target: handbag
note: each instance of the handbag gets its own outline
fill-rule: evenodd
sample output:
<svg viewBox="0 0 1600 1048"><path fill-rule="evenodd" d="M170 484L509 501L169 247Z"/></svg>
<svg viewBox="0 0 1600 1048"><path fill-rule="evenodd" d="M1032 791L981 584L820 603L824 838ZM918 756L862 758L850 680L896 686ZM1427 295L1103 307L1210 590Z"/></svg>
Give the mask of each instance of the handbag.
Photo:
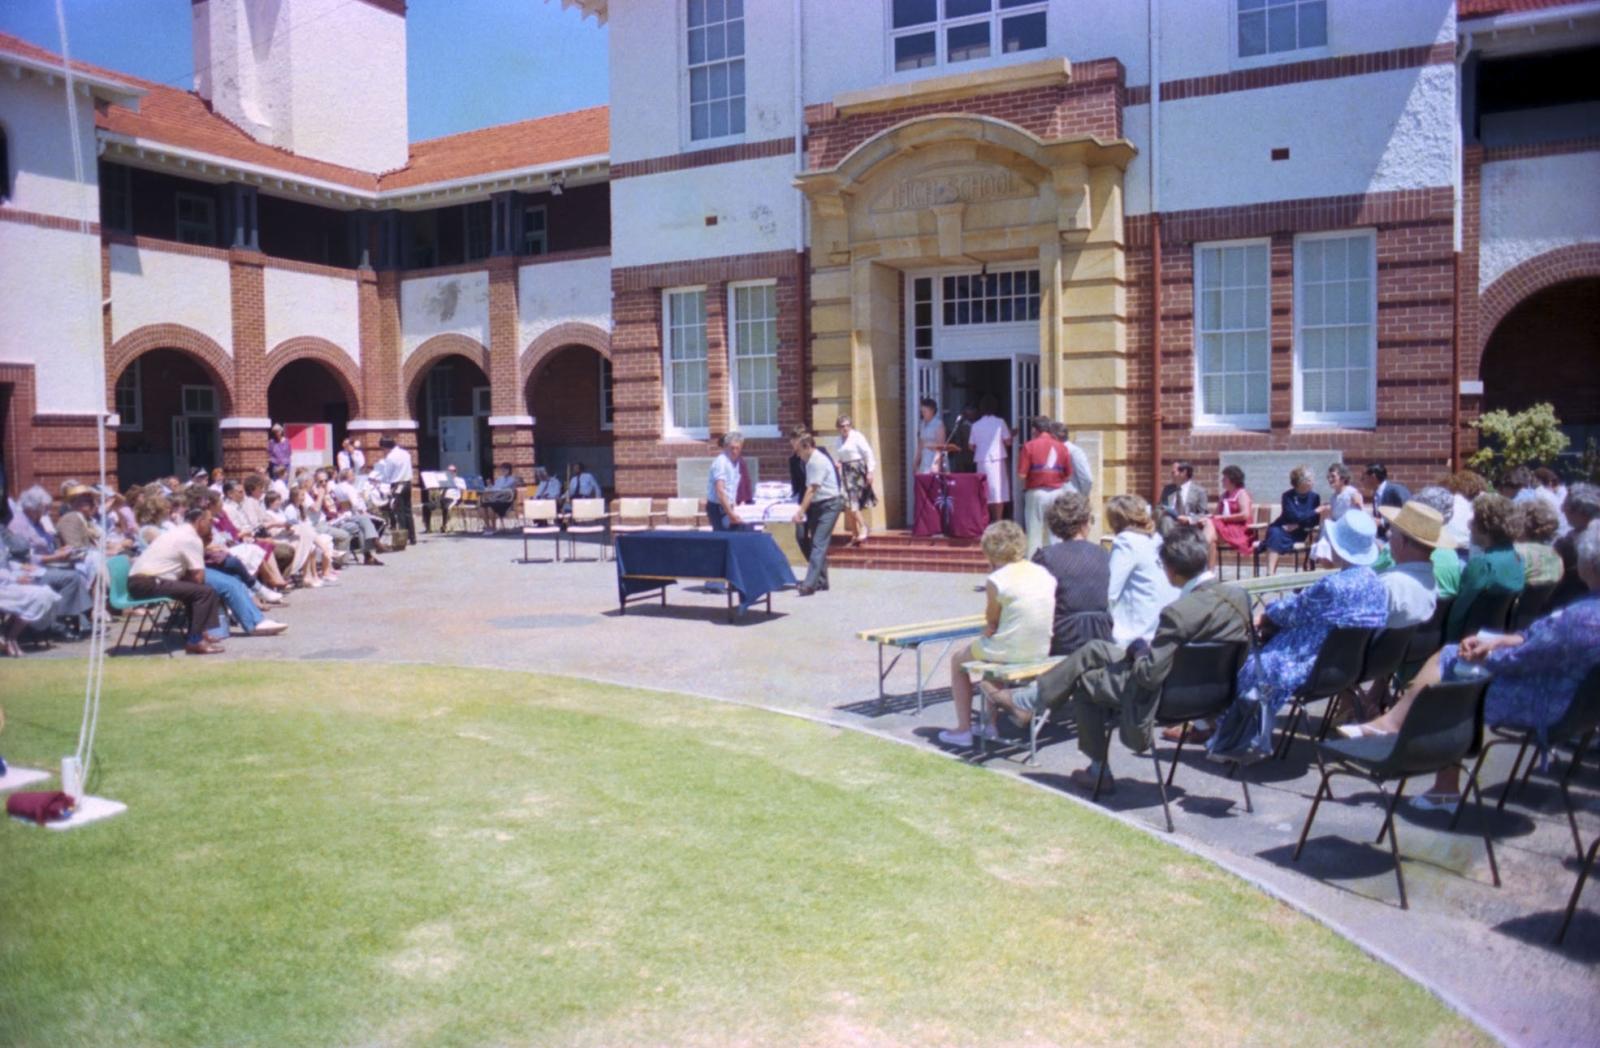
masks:
<svg viewBox="0 0 1600 1048"><path fill-rule="evenodd" d="M66 818L75 810L75 803L71 795L58 791L19 791L9 795L6 802L6 811L8 815L32 820L41 825Z"/></svg>

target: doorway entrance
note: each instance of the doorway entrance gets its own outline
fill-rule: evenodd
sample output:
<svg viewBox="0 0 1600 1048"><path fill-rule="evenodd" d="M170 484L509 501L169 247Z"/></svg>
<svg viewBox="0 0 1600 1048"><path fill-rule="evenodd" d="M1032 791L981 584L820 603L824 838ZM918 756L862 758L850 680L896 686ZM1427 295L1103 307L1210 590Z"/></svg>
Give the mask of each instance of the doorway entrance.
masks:
<svg viewBox="0 0 1600 1048"><path fill-rule="evenodd" d="M219 419L228 412L227 394L209 368L187 351L172 348L150 350L129 363L115 382L115 404L120 421L117 432L118 476L121 484L141 484L171 474L185 480L194 469L209 470L223 463Z"/></svg>
<svg viewBox="0 0 1600 1048"><path fill-rule="evenodd" d="M907 277L908 386L917 396L907 399L908 448L918 447L919 401L929 397L936 402L947 433L952 433L964 407L989 405L1013 432L1013 455L1006 468L1013 469L1015 448L1030 435L1030 421L1039 412L1040 272L1035 267L993 268L985 267L927 275L912 274ZM1012 484L1013 517L1020 517L1020 491ZM914 478L907 476L907 505L913 505Z"/></svg>
<svg viewBox="0 0 1600 1048"><path fill-rule="evenodd" d="M492 472L492 449L488 424L490 413L490 385L488 377L476 363L461 354L451 354L438 361L416 382L413 405L414 416L419 422L418 447L419 468L423 470L443 470L453 465L462 477L489 477Z"/></svg>

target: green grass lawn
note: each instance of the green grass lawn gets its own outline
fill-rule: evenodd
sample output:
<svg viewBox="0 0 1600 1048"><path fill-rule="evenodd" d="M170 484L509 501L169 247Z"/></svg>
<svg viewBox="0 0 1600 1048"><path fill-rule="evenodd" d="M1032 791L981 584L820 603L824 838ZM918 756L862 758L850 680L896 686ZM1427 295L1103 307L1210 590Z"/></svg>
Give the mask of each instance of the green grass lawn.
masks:
<svg viewBox="0 0 1600 1048"><path fill-rule="evenodd" d="M1008 779L865 736L704 700L507 672L320 664L210 664L145 658L111 663L93 789L130 805L127 815L67 834L0 825L0 1045L233 1044L892 1045L1206 1043L1480 1043L1484 1037L1421 989L1309 920L1179 849ZM10 720L0 750L12 762L52 767L73 748L81 708L82 664L31 660L0 667L0 691Z"/></svg>

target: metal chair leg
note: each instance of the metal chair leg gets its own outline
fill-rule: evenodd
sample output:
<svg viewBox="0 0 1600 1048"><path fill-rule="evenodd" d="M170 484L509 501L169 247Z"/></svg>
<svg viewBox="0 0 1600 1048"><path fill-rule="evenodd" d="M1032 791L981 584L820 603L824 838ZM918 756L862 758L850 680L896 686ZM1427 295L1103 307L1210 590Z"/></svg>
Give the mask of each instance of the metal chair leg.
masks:
<svg viewBox="0 0 1600 1048"><path fill-rule="evenodd" d="M1481 792L1476 782L1472 781L1468 785L1479 810L1479 815L1483 828L1483 838L1491 870L1493 886L1498 887L1502 886L1492 842L1487 811L1482 799ZM1465 793L1457 810L1465 806Z"/></svg>
<svg viewBox="0 0 1600 1048"><path fill-rule="evenodd" d="M1379 843L1386 832L1389 838L1390 848L1393 860L1400 899L1400 909L1405 910L1409 908L1405 887L1401 860L1398 844L1397 833L1393 825L1393 815L1401 797L1406 779L1402 778L1397 785L1393 799L1387 809L1384 830L1380 831ZM1378 782L1379 789L1383 790L1382 782Z"/></svg>
<svg viewBox="0 0 1600 1048"><path fill-rule="evenodd" d="M1165 778L1165 785L1171 786L1183 747L1188 737L1191 722L1185 721L1182 726L1179 739L1172 758L1170 767ZM1154 746L1151 751L1154 752Z"/></svg>
<svg viewBox="0 0 1600 1048"><path fill-rule="evenodd" d="M1330 773L1324 768L1321 776L1318 789L1315 795L1296 847L1292 857L1293 861L1298 861L1307 840L1310 829L1318 810L1323 797L1327 791Z"/></svg>
<svg viewBox="0 0 1600 1048"><path fill-rule="evenodd" d="M1569 791L1569 785L1580 765L1580 758L1588 738L1587 734L1575 750L1559 783L1559 787L1565 808L1577 855L1581 862L1583 855L1583 848L1576 818L1575 807Z"/></svg>
<svg viewBox="0 0 1600 1048"><path fill-rule="evenodd" d="M1580 867L1578 877L1568 903L1562 923L1554 940L1555 945L1561 945L1573 917L1587 879L1595 864L1597 856L1600 852L1600 837L1596 837Z"/></svg>
<svg viewBox="0 0 1600 1048"><path fill-rule="evenodd" d="M1488 754L1496 743L1508 740L1492 740L1483 746L1468 776L1466 789L1462 792L1464 797L1467 791L1477 788L1479 775ZM1464 804L1458 804L1449 823L1449 827L1453 832L1459 823L1464 808Z"/></svg>
<svg viewBox="0 0 1600 1048"><path fill-rule="evenodd" d="M1097 775L1095 786L1091 796L1091 801L1097 801L1109 769L1109 754L1111 741L1114 733L1114 729L1107 729L1105 736L1105 743L1099 771Z"/></svg>
<svg viewBox="0 0 1600 1048"><path fill-rule="evenodd" d="M1385 822L1374 842L1381 844L1391 829L1393 814L1397 808L1408 777L1402 777L1398 782L1393 796L1388 805ZM1373 780L1377 783L1381 791L1387 796L1387 792L1383 787L1381 781Z"/></svg>
<svg viewBox="0 0 1600 1048"><path fill-rule="evenodd" d="M1529 738L1525 735L1496 807L1498 811L1502 810L1516 782L1518 774L1530 743Z"/></svg>
<svg viewBox="0 0 1600 1048"><path fill-rule="evenodd" d="M1154 767L1156 782L1161 799L1167 832L1172 833L1175 829L1173 820L1171 815L1166 785L1163 778L1160 760L1156 749L1153 745L1150 752Z"/></svg>

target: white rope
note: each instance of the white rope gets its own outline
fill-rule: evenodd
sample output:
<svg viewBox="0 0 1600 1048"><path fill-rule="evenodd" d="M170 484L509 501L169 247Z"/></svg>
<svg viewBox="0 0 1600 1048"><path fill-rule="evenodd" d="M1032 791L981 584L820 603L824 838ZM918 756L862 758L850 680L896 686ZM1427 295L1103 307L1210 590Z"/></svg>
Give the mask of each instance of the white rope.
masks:
<svg viewBox="0 0 1600 1048"><path fill-rule="evenodd" d="M94 604L91 616L88 663L83 714L75 757L82 770L82 781L87 784L101 704L108 625L106 598L109 581L106 563L108 534L107 497L106 415L103 407L96 413L99 502L98 520L100 530L95 584L91 587ZM72 150L74 184L80 191L78 206L78 229L85 259L92 260L92 281L85 284L98 289L100 280L98 247L90 244L90 221L86 211L90 197L85 178L85 167L77 106L77 81L72 63L63 0L54 0L63 67L68 127ZM87 275L91 268L87 265L83 267Z"/></svg>

